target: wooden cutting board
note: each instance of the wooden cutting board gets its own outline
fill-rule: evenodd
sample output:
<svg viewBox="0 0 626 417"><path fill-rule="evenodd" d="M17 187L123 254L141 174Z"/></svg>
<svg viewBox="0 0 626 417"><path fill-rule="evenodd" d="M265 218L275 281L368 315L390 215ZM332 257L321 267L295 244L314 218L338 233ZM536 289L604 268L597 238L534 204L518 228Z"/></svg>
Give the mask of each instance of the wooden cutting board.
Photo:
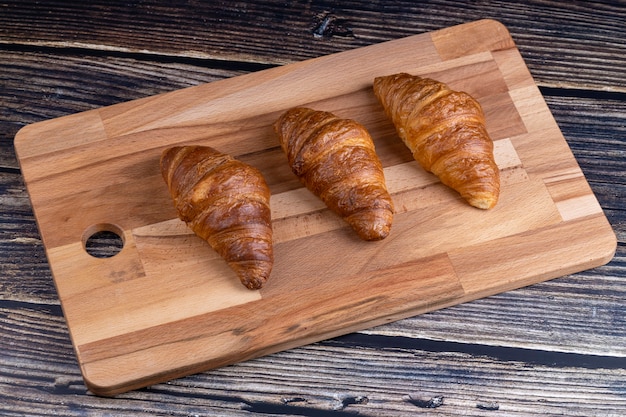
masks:
<svg viewBox="0 0 626 417"><path fill-rule="evenodd" d="M110 395L487 296L604 264L615 254L616 237L505 27L490 19L457 26L29 125L16 134L15 146L80 366L88 389L99 395ZM270 280L261 291L245 289L222 260L178 219L158 167L161 150L175 144L205 144L231 154L261 170L271 188L276 263ZM472 208L413 161L374 97L371 87L373 77L402 71L432 77L475 96L484 108L502 176L501 200L495 209L484 211ZM373 135L397 212L390 237L380 242L365 242L298 183L288 167L271 126L282 111L299 104L361 121ZM124 248L112 258L96 258L87 253L84 243L95 231L111 230L123 238Z"/></svg>

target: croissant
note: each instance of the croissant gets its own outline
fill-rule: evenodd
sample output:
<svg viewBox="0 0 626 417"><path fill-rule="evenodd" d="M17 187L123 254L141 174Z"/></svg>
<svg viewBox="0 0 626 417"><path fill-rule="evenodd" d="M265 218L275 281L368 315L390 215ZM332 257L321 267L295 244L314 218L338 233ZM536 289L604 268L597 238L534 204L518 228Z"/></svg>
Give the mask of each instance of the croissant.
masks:
<svg viewBox="0 0 626 417"><path fill-rule="evenodd" d="M381 240L389 234L393 217L393 203L386 186L382 165L375 151L374 144L371 137L365 128L354 120L339 118L331 113L302 107L297 107L284 112L274 124L274 129L293 172L310 191L317 196L333 211L343 218L363 240Z"/></svg>
<svg viewBox="0 0 626 417"><path fill-rule="evenodd" d="M243 285L250 289L258 289L262 287L270 275L273 265L273 249L270 204L270 191L262 175L257 169L209 147L203 146L178 146L164 150L160 160L161 172L173 199L179 218L188 224L196 235L205 240L228 264L236 273Z"/></svg>
<svg viewBox="0 0 626 417"><path fill-rule="evenodd" d="M497 203L500 189L499 170L494 160L493 143L488 134L485 125L485 117L479 103L467 93L454 91L441 82L404 73L375 78L373 85L374 92L388 116L395 126L399 136L412 152L413 156L424 169L438 176L442 183L456 190L470 205L483 209L490 209Z"/></svg>

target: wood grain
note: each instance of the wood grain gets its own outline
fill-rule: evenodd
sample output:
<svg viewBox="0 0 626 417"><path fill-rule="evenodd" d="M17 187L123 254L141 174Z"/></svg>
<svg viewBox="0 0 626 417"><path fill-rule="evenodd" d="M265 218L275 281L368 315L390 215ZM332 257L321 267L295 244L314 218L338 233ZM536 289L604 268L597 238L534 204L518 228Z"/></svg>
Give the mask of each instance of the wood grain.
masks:
<svg viewBox="0 0 626 417"><path fill-rule="evenodd" d="M94 393L108 395L311 342L500 292L606 263L614 255L615 237L504 26L494 21L483 20L425 35L420 35L107 107L28 126L16 135L16 148L86 383ZM280 182L286 175L262 170L276 197L272 208L277 231L276 264L270 284L256 294L237 287L219 258L203 255L203 245L170 220L175 216L157 171L159 150L176 143L206 143L237 156L255 155L271 166L282 166L269 128L279 113L303 102L344 115L351 113L376 134L377 146L398 205L393 238L365 247L313 199L301 200L302 191ZM368 89L376 74L410 71L432 76L473 94L484 105L503 177L504 194L497 208L488 213L470 209L429 175L415 174L417 163L400 161L394 133ZM86 234L97 229L117 230L124 240L124 249L110 261L91 257L82 250ZM366 59L378 63L351 73L349 79L335 69ZM472 36L473 48L462 48L457 39ZM504 281L500 277L512 268L520 271ZM350 264L332 255L338 253L350 254ZM537 134L542 136L543 152L536 152ZM408 52L416 50L424 56L421 62ZM593 241L597 251L580 250ZM81 213L72 214L68 207L82 207ZM503 250L494 263L494 247ZM319 248L314 257L308 256L312 247ZM355 298L354 288L366 289Z"/></svg>
<svg viewBox="0 0 626 417"><path fill-rule="evenodd" d="M623 310L624 240L624 134L624 79L623 5L619 2L584 2L518 1L460 3L452 1L361 3L313 2L310 9L282 9L284 2L263 1L284 24L282 32L266 24L267 37L243 21L256 21L254 1L238 3L243 12L213 23L208 31L197 30L189 21L170 32L159 29L169 26L170 13L193 14L208 4L172 2L173 7L156 9L149 1L116 13L119 30L106 30L107 5L37 1L3 2L0 59L0 254L0 370L0 414L42 416L58 413L69 416L132 415L265 415L269 412L285 415L379 415L409 416L417 413L436 416L485 415L520 416L554 414L594 416L623 416L625 387L623 361L626 336ZM89 396L82 381L43 248L13 149L14 133L27 124L262 69L269 55L291 62L346 49L424 32L487 16L496 18L508 26L546 101L618 237L618 253L608 265L524 288L380 326L345 337L299 348L123 394L114 399ZM138 27L150 32L150 50L130 51L117 46L126 33ZM226 51L251 50L248 62L219 60L218 47ZM97 26L100 37L89 45L71 47L68 41L90 35ZM91 8L92 14L81 35L75 15ZM274 54L276 41L289 43L293 54ZM323 37L314 37L313 30L326 19L329 26ZM341 26L352 28L353 37L333 33ZM207 47L209 53L194 59L191 52ZM444 404L436 408L422 408L434 404L441 397Z"/></svg>
<svg viewBox="0 0 626 417"><path fill-rule="evenodd" d="M5 33L0 42L27 47L65 48L71 53L85 51L151 56L157 58L215 60L215 65L284 64L409 36L488 17L498 20L510 29L532 73L549 86L567 88L585 88L625 92L626 86L622 72L626 57L626 33L621 29L623 5L620 1L583 2L569 8L558 2L529 1L522 6L512 1L494 3L458 3L445 0L411 1L386 1L326 3L287 4L276 1L249 1L237 4L213 2L194 4L191 10L183 3L171 3L165 6L157 2L126 3L121 1L91 2L80 5L80 15L62 1L50 2L43 11L37 2L12 0L3 3L0 24Z"/></svg>

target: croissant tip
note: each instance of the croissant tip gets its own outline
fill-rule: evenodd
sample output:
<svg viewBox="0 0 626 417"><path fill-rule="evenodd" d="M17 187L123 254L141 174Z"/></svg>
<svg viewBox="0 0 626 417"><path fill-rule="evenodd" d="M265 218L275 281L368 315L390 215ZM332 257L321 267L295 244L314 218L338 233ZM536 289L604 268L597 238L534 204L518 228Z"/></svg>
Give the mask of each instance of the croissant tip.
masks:
<svg viewBox="0 0 626 417"><path fill-rule="evenodd" d="M379 241L384 239L388 236L390 232L390 228L386 228L388 229L371 231L369 230L365 232L367 233L359 233L359 235L363 240L370 241Z"/></svg>
<svg viewBox="0 0 626 417"><path fill-rule="evenodd" d="M348 222L356 232L360 238L366 241L376 241L385 239L390 233L392 221L392 212L381 212L374 210L360 212L356 215L346 218Z"/></svg>
<svg viewBox="0 0 626 417"><path fill-rule="evenodd" d="M485 210L491 209L495 206L497 202L497 198L493 196L489 196L485 197L480 197L470 198L467 200L470 205L477 208Z"/></svg>
<svg viewBox="0 0 626 417"><path fill-rule="evenodd" d="M267 281L270 275L272 267L272 262L257 260L248 260L250 261L233 262L229 264L234 271L235 271L241 282L245 287L251 290L257 290L263 287Z"/></svg>
<svg viewBox="0 0 626 417"><path fill-rule="evenodd" d="M251 290L256 290L261 289L264 285L266 281L266 278L252 277L254 278L242 279L242 284L247 288Z"/></svg>

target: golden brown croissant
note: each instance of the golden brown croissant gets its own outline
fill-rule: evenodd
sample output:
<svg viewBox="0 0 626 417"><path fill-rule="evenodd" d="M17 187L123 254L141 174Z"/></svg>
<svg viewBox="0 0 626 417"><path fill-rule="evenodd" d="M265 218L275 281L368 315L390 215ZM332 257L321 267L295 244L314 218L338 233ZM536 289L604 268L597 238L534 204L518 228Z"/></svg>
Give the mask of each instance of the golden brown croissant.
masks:
<svg viewBox="0 0 626 417"><path fill-rule="evenodd" d="M393 203L386 187L382 165L376 153L372 139L366 129L355 121L348 119L340 119L331 113L299 107L288 110L275 122L274 127L292 170L305 186L321 199L330 209L345 219L363 240L381 240L389 234L393 217Z"/></svg>
<svg viewBox="0 0 626 417"><path fill-rule="evenodd" d="M456 190L473 206L483 209L490 209L497 203L500 187L499 171L493 157L493 143L486 130L484 114L479 103L467 93L454 91L441 82L404 73L375 78L373 88L388 117L392 120L400 137L412 152L414 157L424 169L433 173L446 185Z"/></svg>
<svg viewBox="0 0 626 417"><path fill-rule="evenodd" d="M161 156L160 164L162 174L168 186L180 219L186 222L195 234L209 243L237 274L242 283L251 290L261 288L269 276L273 266L273 252L271 214L269 205L270 191L262 175L257 169L209 147L199 146L184 146L166 149Z"/></svg>

